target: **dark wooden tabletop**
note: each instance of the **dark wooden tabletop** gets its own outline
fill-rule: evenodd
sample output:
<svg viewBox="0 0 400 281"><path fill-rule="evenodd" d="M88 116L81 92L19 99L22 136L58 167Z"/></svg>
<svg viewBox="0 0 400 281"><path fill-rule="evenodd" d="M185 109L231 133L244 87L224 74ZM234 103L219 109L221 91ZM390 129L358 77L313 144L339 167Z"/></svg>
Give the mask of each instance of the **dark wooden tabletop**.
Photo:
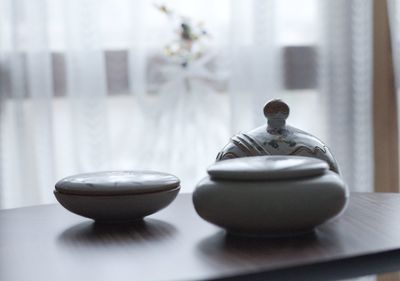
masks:
<svg viewBox="0 0 400 281"><path fill-rule="evenodd" d="M345 278L400 269L400 194L352 193L349 207L342 217L319 227L315 233L301 237L273 239L253 239L228 236L223 231L199 218L193 208L190 194L181 194L172 205L156 214L146 218L144 224L124 226L95 224L91 221L68 212L58 205L48 205L0 211L0 279L5 281L34 280L130 280L151 281L164 280L275 280L324 280Z"/></svg>

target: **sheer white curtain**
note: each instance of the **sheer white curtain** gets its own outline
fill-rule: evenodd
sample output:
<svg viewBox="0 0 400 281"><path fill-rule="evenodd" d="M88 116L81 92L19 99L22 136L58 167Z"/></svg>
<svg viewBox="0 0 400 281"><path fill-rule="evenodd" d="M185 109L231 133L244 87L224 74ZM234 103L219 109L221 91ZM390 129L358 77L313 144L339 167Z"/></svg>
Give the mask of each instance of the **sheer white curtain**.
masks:
<svg viewBox="0 0 400 281"><path fill-rule="evenodd" d="M152 2L141 0L67 0L0 0L0 183L1 207L12 207L53 201L52 190L56 180L69 174L110 169L154 169L173 173L182 179L183 192L190 192L222 147L234 133L250 129L265 121L262 112L263 104L270 98L283 98L292 106L289 123L317 135L328 143L337 157L345 179L353 190L372 190L371 67L371 0L333 1L263 1L259 0L189 1L177 0L165 2L169 7L197 21L203 21L210 34L206 55L185 69L161 52L164 46L176 37L175 28L167 17L155 9ZM288 77L300 84L311 79L317 81L301 88L288 86ZM297 62L302 61L299 68L291 68L291 49ZM306 50L307 56L297 50ZM313 74L304 78L304 72Z"/></svg>
<svg viewBox="0 0 400 281"><path fill-rule="evenodd" d="M51 64L48 40L46 33L46 6L44 1L14 1L1 1L0 7L1 29L1 60L0 64L1 74L1 161L1 191L2 201L5 206L19 205L50 200L51 196L47 190L36 188L40 186L49 186L53 184L54 174L54 163L52 131L52 95ZM29 92L30 99L25 99Z"/></svg>
<svg viewBox="0 0 400 281"><path fill-rule="evenodd" d="M282 37L282 26L288 6L294 3L289 1L256 1L248 2L240 1L232 2L231 42L233 51L231 58L233 62L230 79L230 94L232 109L231 121L235 132L264 122L261 107L266 100L275 97L286 99L291 106L292 112L288 122L305 130L313 133L325 141L331 148L339 163L343 177L353 191L373 191L373 150L372 139L373 135L372 118L372 1L356 0L351 1L341 0L339 1L297 1L303 5L297 13L304 13L308 15L312 24L308 37L303 41ZM285 57L283 51L286 44L304 44L315 48L314 59L317 63L313 66L311 62L304 64L304 68L293 74L302 80L302 71L310 71L309 67L315 67L315 74L318 81L316 89L301 91L288 91L283 84L286 75L282 68ZM296 30L295 21L289 22L290 26Z"/></svg>
<svg viewBox="0 0 400 281"><path fill-rule="evenodd" d="M321 22L323 26L321 32L319 65L320 89L326 117L327 141L332 148L338 161L345 180L353 191L373 191L373 165L372 78L372 1L356 0L349 1L342 0L338 1L322 1Z"/></svg>

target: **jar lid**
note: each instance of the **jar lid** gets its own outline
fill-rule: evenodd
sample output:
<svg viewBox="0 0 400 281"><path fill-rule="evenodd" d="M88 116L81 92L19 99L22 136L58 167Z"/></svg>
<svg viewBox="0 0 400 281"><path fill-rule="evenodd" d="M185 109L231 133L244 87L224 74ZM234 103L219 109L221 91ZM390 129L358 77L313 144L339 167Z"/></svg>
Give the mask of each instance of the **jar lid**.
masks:
<svg viewBox="0 0 400 281"><path fill-rule="evenodd" d="M270 155L268 156L262 156L244 157L225 160L217 162L208 168L208 173L213 180L267 180L294 179L322 175L329 168L328 164L324 161L316 158L299 156L288 156L278 155L274 156Z"/></svg>
<svg viewBox="0 0 400 281"><path fill-rule="evenodd" d="M59 192L68 194L83 195L104 195L125 195L149 193L161 192L177 188L179 186L180 182L178 178L170 174L153 171L108 171L106 172L100 172L80 174L67 177L57 182L54 188Z"/></svg>
<svg viewBox="0 0 400 281"><path fill-rule="evenodd" d="M318 158L327 162L331 170L339 174L339 168L337 163L330 150L321 140L314 136L297 128L290 126L286 122L290 112L289 107L283 100L275 99L268 102L264 107L264 114L267 119L267 123L250 131L235 135L231 139L218 154L216 158L217 161L225 160L234 158L255 156L268 155L277 155L302 156Z"/></svg>

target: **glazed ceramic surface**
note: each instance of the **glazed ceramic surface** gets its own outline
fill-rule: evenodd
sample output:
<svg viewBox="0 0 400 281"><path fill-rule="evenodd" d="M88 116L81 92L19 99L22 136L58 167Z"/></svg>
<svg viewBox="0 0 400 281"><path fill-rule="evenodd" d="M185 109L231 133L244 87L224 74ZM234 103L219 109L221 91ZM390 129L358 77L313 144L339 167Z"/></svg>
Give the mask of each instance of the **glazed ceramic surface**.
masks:
<svg viewBox="0 0 400 281"><path fill-rule="evenodd" d="M56 185L54 193L56 198L60 204L73 213L102 222L125 222L139 220L146 216L156 212L169 205L175 198L180 190L179 179L172 175L164 173L149 171L115 171L111 172L105 172L82 174L65 178L59 181Z"/></svg>
<svg viewBox="0 0 400 281"><path fill-rule="evenodd" d="M217 162L208 168L208 173L213 180L262 180L289 179L316 176L323 174L328 170L328 164L322 160L314 158L297 156L256 156L254 157L246 157L240 158L240 162L236 159L231 159Z"/></svg>
<svg viewBox="0 0 400 281"><path fill-rule="evenodd" d="M57 182L55 187L57 191L64 193L80 195L113 195L134 194L155 192L164 191L176 188L180 183L178 178L170 174L153 171L108 171L104 172L98 172L75 175L67 177Z"/></svg>
<svg viewBox="0 0 400 281"><path fill-rule="evenodd" d="M246 133L241 133L233 137L217 156L217 161L240 157L264 155L295 155L318 158L327 162L331 171L339 173L339 169L337 163L329 149L323 142L316 137L308 133L286 124L286 120L289 115L289 108L287 104L280 100L272 100L265 105L264 110L264 114L268 121L266 124Z"/></svg>
<svg viewBox="0 0 400 281"><path fill-rule="evenodd" d="M316 159L310 159L306 157L281 156L262 156L233 159L222 161L209 168L211 177L206 177L198 184L193 195L193 203L198 214L207 221L221 227L234 234L256 235L269 236L293 235L311 231L317 226L337 216L345 209L349 195L346 185L338 174L327 169L327 165L324 161ZM305 173L296 177L296 169ZM283 160L282 167L275 165ZM221 177L215 178L217 170ZM222 162L226 163L221 168ZM308 167L311 172L306 172ZM304 166L298 166L301 162Z"/></svg>

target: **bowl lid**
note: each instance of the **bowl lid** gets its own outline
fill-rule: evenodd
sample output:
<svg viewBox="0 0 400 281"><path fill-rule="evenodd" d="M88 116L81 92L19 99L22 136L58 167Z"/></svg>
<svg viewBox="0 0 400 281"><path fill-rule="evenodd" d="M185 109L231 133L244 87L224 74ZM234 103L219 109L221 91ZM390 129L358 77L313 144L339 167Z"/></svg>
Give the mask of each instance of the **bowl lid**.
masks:
<svg viewBox="0 0 400 281"><path fill-rule="evenodd" d="M290 179L294 179L321 175L329 168L328 164L324 161L316 158L299 156L289 156L279 155L271 156L262 156L244 157L225 160L217 162L208 168L208 173L212 179L217 180L269 180Z"/></svg>
<svg viewBox="0 0 400 281"><path fill-rule="evenodd" d="M173 189L179 186L180 182L178 178L170 174L153 171L108 171L104 172L100 172L80 174L67 177L57 182L55 186L56 191L63 193L79 195L120 195L137 194L161 192Z"/></svg>

